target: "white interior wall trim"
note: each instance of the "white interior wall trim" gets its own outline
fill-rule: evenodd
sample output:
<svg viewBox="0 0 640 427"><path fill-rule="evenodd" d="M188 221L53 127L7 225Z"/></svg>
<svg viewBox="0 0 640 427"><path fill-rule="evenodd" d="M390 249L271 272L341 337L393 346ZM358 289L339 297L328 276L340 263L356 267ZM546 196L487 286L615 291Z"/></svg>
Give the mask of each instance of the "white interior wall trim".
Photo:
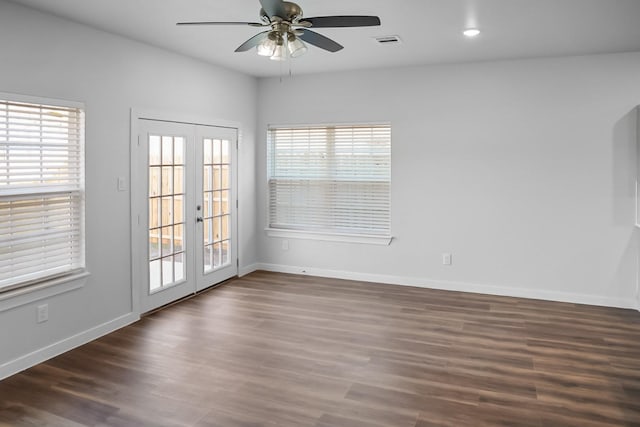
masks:
<svg viewBox="0 0 640 427"><path fill-rule="evenodd" d="M139 315L131 312L62 340L0 365L0 380L4 379L68 351L85 344L135 322L140 319Z"/></svg>
<svg viewBox="0 0 640 427"><path fill-rule="evenodd" d="M296 274L338 279L362 281L394 285L453 291L522 298L610 307L630 309L640 309L636 301L631 299L607 297L595 295L570 293L528 288L508 287L468 282L448 281L418 277L409 277L345 271L265 263L258 263L253 265L254 271L261 270L283 273Z"/></svg>
<svg viewBox="0 0 640 427"><path fill-rule="evenodd" d="M70 276L66 276L44 282L2 293L0 293L0 313L38 301L51 298L58 295L76 290L84 287L90 275L89 272L84 271Z"/></svg>
<svg viewBox="0 0 640 427"><path fill-rule="evenodd" d="M270 237L285 238L292 238L308 240L328 241L348 243L372 244L389 246L394 238L391 236L382 236L358 234L348 234L325 232L319 232L303 230L282 229L272 228L265 228L265 234Z"/></svg>
<svg viewBox="0 0 640 427"><path fill-rule="evenodd" d="M262 264L255 263L245 266L240 266L238 273L238 277L242 277L261 269Z"/></svg>

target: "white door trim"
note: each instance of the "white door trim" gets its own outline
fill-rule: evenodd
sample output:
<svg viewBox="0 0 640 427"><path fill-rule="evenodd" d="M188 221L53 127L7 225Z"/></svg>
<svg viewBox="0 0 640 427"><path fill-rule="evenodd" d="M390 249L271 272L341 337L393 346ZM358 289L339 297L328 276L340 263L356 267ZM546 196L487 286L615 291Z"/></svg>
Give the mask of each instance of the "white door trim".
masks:
<svg viewBox="0 0 640 427"><path fill-rule="evenodd" d="M190 124L196 125L222 127L236 129L238 147L242 146L242 129L239 122L187 113L139 108L131 108L130 115L130 153L129 162L130 178L129 182L130 196L130 228L129 233L130 237L131 263L130 269L131 285L131 312L137 316L141 316L140 280L142 280L134 267L134 262L141 262L146 265L147 260L140 256L147 251L140 247L140 241L136 237L135 231L141 219L139 206L145 194L140 194L140 186L133 185L142 179L141 173L148 173L133 167L138 156L139 119L143 119ZM237 228L235 238L239 257L240 250L239 227ZM236 218L239 226L239 214L236 210ZM239 188L237 184L236 197L239 197ZM236 168L240 168L238 160Z"/></svg>

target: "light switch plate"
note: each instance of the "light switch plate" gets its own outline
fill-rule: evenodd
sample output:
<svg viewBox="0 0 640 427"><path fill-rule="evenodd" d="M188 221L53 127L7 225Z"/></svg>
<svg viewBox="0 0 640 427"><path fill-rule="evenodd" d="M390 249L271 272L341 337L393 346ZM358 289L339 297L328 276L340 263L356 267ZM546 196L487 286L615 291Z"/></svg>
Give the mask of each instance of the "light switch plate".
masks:
<svg viewBox="0 0 640 427"><path fill-rule="evenodd" d="M117 187L118 191L126 191L127 189L127 185L126 178L124 177L118 177L117 182Z"/></svg>

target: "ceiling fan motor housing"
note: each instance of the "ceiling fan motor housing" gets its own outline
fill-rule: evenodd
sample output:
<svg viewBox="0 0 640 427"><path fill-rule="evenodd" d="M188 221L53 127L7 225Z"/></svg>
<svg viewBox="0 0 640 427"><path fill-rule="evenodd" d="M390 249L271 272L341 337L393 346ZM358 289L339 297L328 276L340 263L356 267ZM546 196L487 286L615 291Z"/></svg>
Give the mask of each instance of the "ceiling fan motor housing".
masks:
<svg viewBox="0 0 640 427"><path fill-rule="evenodd" d="M278 16L283 20L289 22L293 22L303 17L303 12L301 7L295 3L291 2L283 1L281 4L281 9L284 13L282 14L286 16ZM263 8L262 8L260 12L261 19L266 22L273 22L272 17L267 14Z"/></svg>

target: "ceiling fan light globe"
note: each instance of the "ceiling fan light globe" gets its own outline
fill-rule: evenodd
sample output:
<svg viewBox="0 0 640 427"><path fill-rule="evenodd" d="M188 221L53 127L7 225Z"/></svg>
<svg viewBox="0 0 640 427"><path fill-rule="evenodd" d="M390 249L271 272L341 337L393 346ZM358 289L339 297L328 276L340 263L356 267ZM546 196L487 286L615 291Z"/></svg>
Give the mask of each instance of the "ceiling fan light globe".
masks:
<svg viewBox="0 0 640 427"><path fill-rule="evenodd" d="M277 42L276 41L271 39L272 38L267 38L256 47L258 55L270 57L274 55L274 52L277 46Z"/></svg>
<svg viewBox="0 0 640 427"><path fill-rule="evenodd" d="M287 58L287 46L284 44L280 45L276 45L273 54L270 58L271 60L278 61L285 61Z"/></svg>
<svg viewBox="0 0 640 427"><path fill-rule="evenodd" d="M289 55L293 58L299 57L300 56L307 52L307 47L302 41L297 38L293 38L295 39L289 41L287 48L288 48Z"/></svg>

